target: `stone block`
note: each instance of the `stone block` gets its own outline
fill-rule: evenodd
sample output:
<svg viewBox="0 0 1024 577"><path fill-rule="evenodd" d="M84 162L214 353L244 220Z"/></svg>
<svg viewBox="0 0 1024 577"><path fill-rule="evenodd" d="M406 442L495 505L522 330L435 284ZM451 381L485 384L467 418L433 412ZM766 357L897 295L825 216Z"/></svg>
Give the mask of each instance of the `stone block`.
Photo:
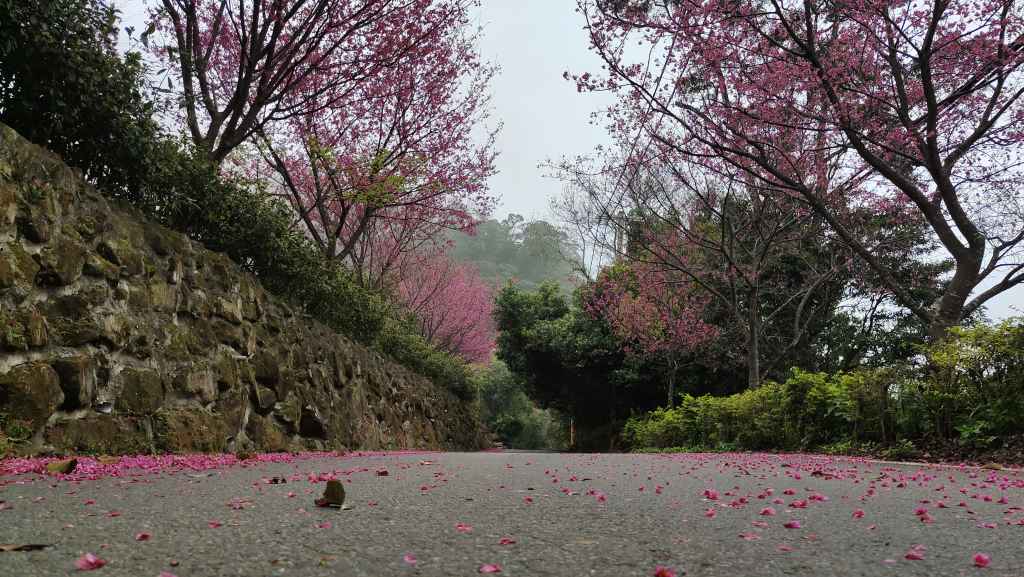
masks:
<svg viewBox="0 0 1024 577"><path fill-rule="evenodd" d="M154 445L158 451L176 453L220 453L226 450L230 434L223 420L213 413L200 408L178 409L163 408L153 416L153 431Z"/></svg>
<svg viewBox="0 0 1024 577"><path fill-rule="evenodd" d="M97 414L92 414L82 418L59 421L48 427L44 434L46 443L58 449L72 451L78 454L140 454L152 452L152 444L140 419L132 417Z"/></svg>
<svg viewBox="0 0 1024 577"><path fill-rule="evenodd" d="M140 274L144 271L144 261L143 254L133 246L128 240L121 238L112 238L101 241L97 248L98 254L113 264L118 265L121 269L122 274L128 276L136 276Z"/></svg>
<svg viewBox="0 0 1024 577"><path fill-rule="evenodd" d="M0 375L0 404L5 412L29 423L30 427L36 430L40 429L63 402L64 398L57 373L48 363L37 361L16 366L7 373Z"/></svg>
<svg viewBox="0 0 1024 577"><path fill-rule="evenodd" d="M65 237L43 249L39 254L39 269L34 280L37 285L47 287L61 287L73 284L81 277L86 259L86 248L80 242Z"/></svg>
<svg viewBox="0 0 1024 577"><path fill-rule="evenodd" d="M218 392L213 371L201 365L196 364L184 369L177 374L173 382L175 390L187 396L197 398L204 403L215 401Z"/></svg>
<svg viewBox="0 0 1024 577"><path fill-rule="evenodd" d="M121 390L116 403L118 411L136 415L148 415L153 413L162 405L164 395L163 384L158 374L150 369L125 368L119 375Z"/></svg>

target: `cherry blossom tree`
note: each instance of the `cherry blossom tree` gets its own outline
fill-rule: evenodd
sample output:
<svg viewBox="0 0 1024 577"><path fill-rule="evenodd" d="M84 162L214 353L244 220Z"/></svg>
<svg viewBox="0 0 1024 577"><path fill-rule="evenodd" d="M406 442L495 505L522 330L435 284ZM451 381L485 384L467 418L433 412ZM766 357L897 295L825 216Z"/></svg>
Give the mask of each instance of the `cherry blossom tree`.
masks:
<svg viewBox="0 0 1024 577"><path fill-rule="evenodd" d="M779 203L772 192L736 179L731 181L695 166L666 157L658 159L607 155L595 161L567 161L558 171L570 186L555 207L564 221L588 235L581 244L589 244L648 275L671 275L676 291L706 299L705 307L722 313L714 322L739 338L747 370L747 386L755 387L813 335L841 297L850 272L850 252L826 237L819 217L792 201ZM666 282L654 282L652 286L667 286Z"/></svg>
<svg viewBox="0 0 1024 577"><path fill-rule="evenodd" d="M497 69L479 58L476 35L470 32L467 2L436 2L415 16L415 27L433 31L416 45L398 67L383 68L349 92L343 99L333 99L315 113L294 117L277 130L261 130L258 149L273 174L277 190L292 203L304 228L326 257L350 264L367 284L380 284L402 254L417 251L432 243L440 243L448 230L471 230L476 221L489 213L494 202L485 183L494 170L494 132L485 129L490 109L487 86Z"/></svg>
<svg viewBox="0 0 1024 577"><path fill-rule="evenodd" d="M902 305L929 325L930 338L936 340L992 298L1024 282L1024 198L1021 165L1024 136L1024 72L1024 8L1014 0L858 0L838 3L824 0L717 0L579 1L594 51L603 61L607 73L573 75L580 90L609 90L621 97L608 114L611 129L627 139L642 158L670 152L711 172L732 175L738 172L782 198L794 198L821 217ZM954 266L942 295L930 306L923 306L879 256L883 243L851 230L850 214L876 207L885 211L896 207L925 222Z"/></svg>
<svg viewBox="0 0 1024 577"><path fill-rule="evenodd" d="M445 18L424 18L425 14L438 12L433 0L160 0L160 4L152 12L152 25L143 38L172 73L169 78L179 82L185 124L196 146L212 160L220 164L231 151L271 124L299 117L309 117L346 98L365 81L411 57L419 45L436 36ZM457 16L465 8L461 2L451 2L440 8ZM156 42L149 43L155 33Z"/></svg>
<svg viewBox="0 0 1024 577"><path fill-rule="evenodd" d="M701 318L708 300L705 296L691 290L692 285L663 269L636 263L631 265L621 262L604 270L586 293L585 308L591 314L605 319L619 338L626 342L627 353L664 359L669 369L669 376L667 401L669 407L674 405L676 393L676 379L682 355L690 354L717 335L716 327L706 324Z"/></svg>
<svg viewBox="0 0 1024 577"><path fill-rule="evenodd" d="M405 261L405 266L398 270L397 293L399 300L418 318L421 334L440 349L459 356L471 363L488 363L495 348L496 329L493 318L494 290L481 277L478 271L469 264L455 262L442 252L435 252L422 257Z"/></svg>

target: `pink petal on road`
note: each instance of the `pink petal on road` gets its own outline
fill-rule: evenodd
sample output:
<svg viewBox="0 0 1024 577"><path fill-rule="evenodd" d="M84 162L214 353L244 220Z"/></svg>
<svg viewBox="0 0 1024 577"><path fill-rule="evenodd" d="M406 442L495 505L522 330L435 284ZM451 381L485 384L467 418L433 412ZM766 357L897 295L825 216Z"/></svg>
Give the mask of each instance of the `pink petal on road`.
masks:
<svg viewBox="0 0 1024 577"><path fill-rule="evenodd" d="M479 567L478 572L483 574L498 573L502 572L500 565L494 564L484 564Z"/></svg>
<svg viewBox="0 0 1024 577"><path fill-rule="evenodd" d="M978 553L973 556L974 565L977 567L982 568L986 567L990 564L991 560L990 556L986 554L982 553Z"/></svg>
<svg viewBox="0 0 1024 577"><path fill-rule="evenodd" d="M677 577L677 573L670 568L661 566L657 566L652 574L652 577Z"/></svg>
<svg viewBox="0 0 1024 577"><path fill-rule="evenodd" d="M415 555L410 553L403 556L403 561L407 564L412 565L416 565L418 560L417 559Z"/></svg>
<svg viewBox="0 0 1024 577"><path fill-rule="evenodd" d="M107 562L104 560L91 553L87 553L76 560L75 565L79 571L90 571L98 569L104 566Z"/></svg>
<svg viewBox="0 0 1024 577"><path fill-rule="evenodd" d="M924 545L916 544L911 546L911 547L905 555L905 559L910 560L923 560L926 548Z"/></svg>
<svg viewBox="0 0 1024 577"><path fill-rule="evenodd" d="M499 545L511 545L516 543L517 542L513 539L509 537L502 537L499 541Z"/></svg>
<svg viewBox="0 0 1024 577"><path fill-rule="evenodd" d="M146 541L150 540L152 536L150 533L146 532L141 532L135 535L135 540L138 541Z"/></svg>
<svg viewBox="0 0 1024 577"><path fill-rule="evenodd" d="M783 526L788 529L798 529L802 527L801 522L798 520L793 520L786 522Z"/></svg>

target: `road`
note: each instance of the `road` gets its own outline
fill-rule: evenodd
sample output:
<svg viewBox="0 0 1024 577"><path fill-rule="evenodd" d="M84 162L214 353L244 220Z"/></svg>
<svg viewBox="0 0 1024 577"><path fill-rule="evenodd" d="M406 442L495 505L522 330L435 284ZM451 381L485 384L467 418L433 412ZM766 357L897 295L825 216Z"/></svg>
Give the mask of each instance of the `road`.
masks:
<svg viewBox="0 0 1024 577"><path fill-rule="evenodd" d="M480 453L404 453L279 457L280 462L231 463L234 457L124 461L101 464L85 459L67 479L36 473L10 473L39 465L10 461L0 467L0 540L0 544L45 544L43 550L0 552L0 575L21 577L69 575L156 577L162 572L179 577L218 576L469 576L500 566L502 576L649 576L662 567L662 575L713 576L1024 576L1024 473L875 463L861 460L791 455L603 455L486 452ZM348 510L317 508L313 502L332 476L346 483ZM91 552L107 563L90 573L76 571L76 559ZM978 552L991 558L985 569L974 566Z"/></svg>

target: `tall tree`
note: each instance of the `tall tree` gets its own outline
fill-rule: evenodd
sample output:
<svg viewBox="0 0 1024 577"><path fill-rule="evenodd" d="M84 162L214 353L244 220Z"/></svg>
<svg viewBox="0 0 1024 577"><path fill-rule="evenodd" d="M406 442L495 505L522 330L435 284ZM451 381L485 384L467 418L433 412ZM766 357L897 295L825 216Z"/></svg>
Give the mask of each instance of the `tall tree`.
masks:
<svg viewBox="0 0 1024 577"><path fill-rule="evenodd" d="M586 163L566 164L561 170L572 186L558 205L563 219L589 234L588 241L636 267L673 278L675 288L682 294L702 295L712 300L710 310L722 310L726 316L716 320L720 327L738 331L744 344L748 387L757 387L768 372L788 369L783 365L801 345L808 344L825 316L836 306L847 280L849 258L844 249L825 236L819 219L790 202L779 202L770 192L738 179L729 180L705 170L688 170L688 166L669 155L657 160L635 156L629 159L607 158L592 172Z"/></svg>
<svg viewBox="0 0 1024 577"><path fill-rule="evenodd" d="M83 171L85 177L107 193L140 202L150 175L157 170L152 161L162 137L152 106L143 91L145 71L139 52L122 54L118 47L119 11L103 0L34 1L0 0L0 120L28 139L57 153L69 164Z"/></svg>
<svg viewBox="0 0 1024 577"><path fill-rule="evenodd" d="M397 297L417 318L421 334L439 349L459 356L469 362L485 364L489 361L495 347L495 330L493 317L494 289L485 282L471 265L453 262L446 254L438 252L412 262L397 272Z"/></svg>
<svg viewBox="0 0 1024 577"><path fill-rule="evenodd" d="M621 98L610 114L613 128L633 134L638 150L671 151L711 171L745 173L751 181L798 200L819 215L900 302L929 326L930 338L937 339L992 298L1024 282L1024 198L1020 190L1024 83L1024 15L1016 0L929 0L922 2L759 1L755 0L603 1L580 0L593 48L608 70L603 78L586 73L575 77L581 90L612 90ZM851 230L849 218L852 208L897 206L926 223L954 265L951 277L933 306L923 306L878 255L884 246Z"/></svg>
<svg viewBox="0 0 1024 577"><path fill-rule="evenodd" d="M490 110L487 86L496 69L480 59L476 35L469 32L469 11L465 2L437 2L408 18L407 27L432 30L398 66L381 69L342 98L329 98L315 114L298 115L276 130L261 130L258 148L281 192L297 211L300 222L326 258L348 263L368 285L381 284L390 265L404 253L416 251L432 243L441 244L448 230L469 230L494 204L485 180L494 172L494 132L482 134Z"/></svg>
<svg viewBox="0 0 1024 577"><path fill-rule="evenodd" d="M668 365L667 406L673 407L676 395L676 382L681 359L693 354L717 335L716 329L701 319L708 300L703 294L694 294L691 283L661 268L638 263L619 263L601 272L597 282L587 288L584 307L592 314L604 317L617 335L625 344L625 352L662 360Z"/></svg>
<svg viewBox="0 0 1024 577"><path fill-rule="evenodd" d="M180 85L184 123L197 147L219 164L230 152L269 125L292 118L315 115L346 98L368 79L413 57L421 44L431 41L447 18L429 19L425 15L439 15L434 0L186 0L161 0L144 40L156 32L159 42L153 43L155 53L163 59ZM440 9L461 12L465 2L453 1Z"/></svg>

